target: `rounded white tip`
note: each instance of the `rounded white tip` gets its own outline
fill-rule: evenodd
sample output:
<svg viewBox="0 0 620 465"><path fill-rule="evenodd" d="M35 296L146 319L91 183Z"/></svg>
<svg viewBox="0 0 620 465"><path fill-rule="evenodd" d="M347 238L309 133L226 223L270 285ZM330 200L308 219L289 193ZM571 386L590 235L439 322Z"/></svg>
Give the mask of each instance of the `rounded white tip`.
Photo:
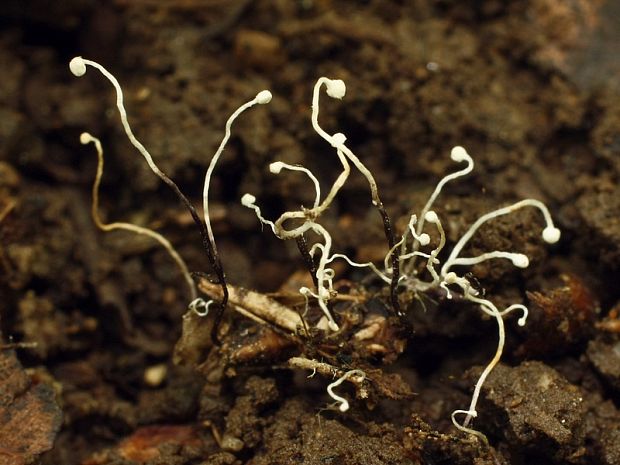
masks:
<svg viewBox="0 0 620 465"><path fill-rule="evenodd" d="M460 162L465 161L471 159L471 158L465 149L461 146L455 146L451 151L451 159L456 162Z"/></svg>
<svg viewBox="0 0 620 465"><path fill-rule="evenodd" d="M343 413L345 413L349 408L349 404L345 402L343 402L339 407L339 411Z"/></svg>
<svg viewBox="0 0 620 465"><path fill-rule="evenodd" d="M251 194L247 193L242 196L241 200L241 204L246 207L253 207L256 201L256 197Z"/></svg>
<svg viewBox="0 0 620 465"><path fill-rule="evenodd" d="M555 243L559 241L561 235L561 231L559 229L552 226L551 226L544 228L542 235L544 241L551 244L551 243Z"/></svg>
<svg viewBox="0 0 620 465"><path fill-rule="evenodd" d="M263 90L257 94L256 99L257 103L263 105L261 104L266 104L270 102L272 99L272 93L268 90Z"/></svg>
<svg viewBox="0 0 620 465"><path fill-rule="evenodd" d="M78 77L83 76L86 72L86 65L82 57L78 56L79 57L75 57L70 61L69 66L70 70L74 75Z"/></svg>
<svg viewBox="0 0 620 465"><path fill-rule="evenodd" d="M326 83L326 91L329 96L338 99L342 99L345 95L346 91L346 87L345 82L339 79L333 80L329 79Z"/></svg>
<svg viewBox="0 0 620 465"><path fill-rule="evenodd" d="M344 134L340 133L335 133L332 137L332 146L337 148L341 146L345 143L347 138Z"/></svg>
<svg viewBox="0 0 620 465"><path fill-rule="evenodd" d="M439 220L438 216L433 210L429 211L425 214L425 220L431 223L433 223L435 224L439 222Z"/></svg>
<svg viewBox="0 0 620 465"><path fill-rule="evenodd" d="M80 136L80 143L84 145L85 145L93 141L93 136L87 132L83 132Z"/></svg>
<svg viewBox="0 0 620 465"><path fill-rule="evenodd" d="M270 172L274 174L279 174L284 167L284 163L280 161L277 161L270 164L269 167Z"/></svg>
<svg viewBox="0 0 620 465"><path fill-rule="evenodd" d="M419 235L419 241L420 245L425 246L429 244L430 242L430 237L427 233L423 233Z"/></svg>
<svg viewBox="0 0 620 465"><path fill-rule="evenodd" d="M517 267L522 268L527 268L529 265L529 260L527 256L523 254L514 254L511 259L512 263Z"/></svg>

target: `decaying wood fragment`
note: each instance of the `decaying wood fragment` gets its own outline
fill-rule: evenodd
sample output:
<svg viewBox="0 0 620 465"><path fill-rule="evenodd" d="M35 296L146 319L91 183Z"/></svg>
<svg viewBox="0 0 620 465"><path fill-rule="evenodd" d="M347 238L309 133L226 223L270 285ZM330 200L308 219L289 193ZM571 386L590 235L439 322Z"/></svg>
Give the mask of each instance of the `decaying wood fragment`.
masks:
<svg viewBox="0 0 620 465"><path fill-rule="evenodd" d="M313 374L318 373L325 376L333 378L338 378L344 376L347 370L342 370L326 363L320 362L302 357L292 357L287 362L290 367L306 370L312 370ZM345 379L355 385L358 397L364 399L369 398L369 393L364 382L367 377L356 374L352 374Z"/></svg>
<svg viewBox="0 0 620 465"><path fill-rule="evenodd" d="M263 294L242 288L229 285L229 303L230 307L239 313L262 324L270 324L291 333L296 333L303 325L300 315L296 312ZM198 287L201 291L215 299L220 299L222 290L219 285L211 283L206 278L201 278L198 283Z"/></svg>

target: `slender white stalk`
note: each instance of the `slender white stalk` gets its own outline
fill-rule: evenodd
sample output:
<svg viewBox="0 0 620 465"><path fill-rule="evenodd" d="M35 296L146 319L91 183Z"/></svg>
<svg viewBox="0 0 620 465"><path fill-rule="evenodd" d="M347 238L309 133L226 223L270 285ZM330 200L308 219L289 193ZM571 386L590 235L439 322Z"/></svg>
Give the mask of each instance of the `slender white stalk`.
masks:
<svg viewBox="0 0 620 465"><path fill-rule="evenodd" d="M369 268L380 278L385 282L389 284L392 280L386 274L382 272L371 262L361 263L355 262L348 257L344 254L333 254L327 261L327 263L331 263L334 260L338 258L345 260L347 263L353 267L362 268Z"/></svg>
<svg viewBox="0 0 620 465"><path fill-rule="evenodd" d="M467 166L463 169L448 175L440 180L421 212L420 216L420 220L417 225L416 231L417 235L413 234L414 241L412 246L413 251L417 251L421 245L426 245L419 239L418 235L421 235L423 230L427 212L429 212L432 206L446 184L451 181L468 174L474 169L474 161L464 148L460 146L455 146L451 151L451 159L456 162L466 162ZM409 262L407 269L408 273L414 272L416 259L415 258Z"/></svg>
<svg viewBox="0 0 620 465"><path fill-rule="evenodd" d="M476 297L470 294L465 294L466 299L479 304L485 311L495 317L498 329L498 343L496 351L492 359L485 368L481 374L475 386L469 408L467 411L467 415L463 423L463 427L467 428L472 420L476 415L476 407L482 386L490 373L500 360L505 342L505 330L502 315L493 303L486 299Z"/></svg>
<svg viewBox="0 0 620 465"><path fill-rule="evenodd" d="M81 57L74 57L70 63L70 69L74 75L78 77L83 76L86 72L86 65L90 66L100 71L103 76L107 78L113 86L116 92L116 105L118 109L122 125L127 136L131 143L140 153L145 159L151 170L163 180L165 176L155 163L151 155L141 142L135 137L129 124L126 111L124 105L124 99L122 90L118 81L108 70L98 63Z"/></svg>
<svg viewBox="0 0 620 465"><path fill-rule="evenodd" d="M406 264L405 260L420 255L416 251L409 253L407 251L408 240L408 235L410 235L414 238L414 242L422 246L427 246L430 242L430 236L426 233L418 234L415 229L415 226L417 222L417 215L412 214L400 241L390 251L386 256L385 261L384 261L386 269L389 268L389 261L394 248L400 246L401 249L399 257L399 262L401 274L404 274L404 270ZM411 266L407 266L407 268L411 268L410 273L413 271Z"/></svg>
<svg viewBox="0 0 620 465"><path fill-rule="evenodd" d="M527 268L529 264L529 260L527 256L523 254L500 251L494 251L488 252L475 257L463 257L454 259L451 266L461 265L468 266L477 264L492 259L501 258L510 260L514 266L521 268Z"/></svg>
<svg viewBox="0 0 620 465"><path fill-rule="evenodd" d="M320 191L320 185L318 180L310 170L302 166L298 165L293 165L289 164L279 161L270 164L269 168L271 173L279 174L283 168L291 171L295 171L302 172L308 176L313 183L315 187L315 198L312 209L316 209L319 205L321 192Z"/></svg>
<svg viewBox="0 0 620 465"><path fill-rule="evenodd" d="M275 235L277 235L275 225L272 221L268 220L262 216L261 208L255 204L256 198L251 194L247 193L243 195L241 200L241 204L247 208L249 208L255 211L255 213L261 224L261 226L264 224L269 225Z"/></svg>
<svg viewBox="0 0 620 465"><path fill-rule="evenodd" d="M309 225L314 232L323 238L324 242L318 247L321 251L316 271L317 284L317 298L319 306L329 321L329 326L332 331L338 331L339 328L332 316L327 306L327 302L330 300L332 291L331 280L333 277L326 268L330 255L332 240L331 236L325 228L315 222ZM325 285L327 281L327 286Z"/></svg>
<svg viewBox="0 0 620 465"><path fill-rule="evenodd" d="M434 211L429 211L425 214L425 218L429 223L433 223L437 228L440 235L440 239L439 243L436 248L431 251L429 260L427 262L427 269L431 274L433 278L433 282L437 284L442 280L434 268L434 264L436 263L436 258L440 252L444 247L446 243L446 239L445 232L442 226L440 219Z"/></svg>
<svg viewBox="0 0 620 465"><path fill-rule="evenodd" d="M474 166L473 160L463 147L457 146L451 150L451 159L456 162L466 162L467 166L463 169L448 175L441 179L425 205L420 215L420 220L417 226L416 231L418 235L422 232L424 225L426 212L430 211L432 206L446 184L451 181L468 174L473 170Z"/></svg>
<svg viewBox="0 0 620 465"><path fill-rule="evenodd" d="M337 150L337 155L343 167L343 170L335 181L327 196L319 208L320 212L324 211L331 203L340 189L346 181L350 173L350 167L346 158L340 148L347 139L342 133L337 133L332 136L323 130L318 122L320 89L322 85L326 85L326 92L331 98L342 99L346 92L346 86L342 80L334 80L322 77L317 80L313 90L311 121L314 129L319 135Z"/></svg>
<svg viewBox="0 0 620 465"><path fill-rule="evenodd" d="M457 422L456 417L457 414L463 414L474 418L478 415L476 411L459 410L454 410L451 415L451 419L454 426L461 431L466 433L471 434L477 437L483 441L483 443L488 444L488 440L484 434L478 431L468 427L462 425Z"/></svg>
<svg viewBox="0 0 620 465"><path fill-rule="evenodd" d="M240 106L228 119L225 126L225 134L219 146L208 167L205 177L203 192L203 204L204 216L209 239L213 248L214 253L217 255L217 250L211 224L209 213L209 193L210 181L215 167L230 137L232 124L238 116L246 110L257 104L266 104L270 102L272 97L271 92L264 90L257 94L255 98Z"/></svg>

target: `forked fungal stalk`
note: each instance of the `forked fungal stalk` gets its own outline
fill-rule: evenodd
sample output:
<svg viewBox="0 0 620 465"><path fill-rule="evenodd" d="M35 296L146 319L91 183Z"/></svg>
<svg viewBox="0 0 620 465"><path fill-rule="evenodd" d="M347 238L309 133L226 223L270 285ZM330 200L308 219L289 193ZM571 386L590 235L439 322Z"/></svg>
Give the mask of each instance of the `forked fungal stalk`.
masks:
<svg viewBox="0 0 620 465"><path fill-rule="evenodd" d="M338 407L339 411L343 413L349 410L349 402L345 398L338 395L333 392L333 389L337 387L350 377L355 376L360 377L358 384L362 382L366 377L366 375L364 371L357 369L348 371L335 381L327 386L327 391L330 397L332 397L339 405Z"/></svg>
<svg viewBox="0 0 620 465"><path fill-rule="evenodd" d="M441 276L445 275L455 263L461 251L478 229L485 223L490 220L513 212L524 207L534 207L540 210L543 214L546 226L543 230L542 235L543 240L550 244L556 243L560 239L561 233L559 229L555 227L552 219L547 207L540 201L533 199L524 199L509 206L498 209L488 213L479 218L458 241L453 248L449 256L446 260L441 270ZM518 263L523 264L523 260L517 258Z"/></svg>
<svg viewBox="0 0 620 465"><path fill-rule="evenodd" d="M345 169L341 175L342 179L341 184L345 181L348 175L348 163L343 159L343 155L351 161L367 180L371 193L372 202L379 212L381 217L388 248L393 251L390 258L391 266L390 298L393 309L399 316L403 316L397 296L397 289L400 272L399 255L395 250L396 239L391 224L389 216L380 198L376 182L371 172L345 144L347 138L339 132L332 137L318 125L319 103L319 89L324 83L328 95L333 98L342 99L346 92L346 86L342 80L333 80L322 76L314 86L312 110L312 124L315 131L335 148L339 158ZM329 195L338 191L333 188ZM338 189L343 185L339 184Z"/></svg>
<svg viewBox="0 0 620 465"><path fill-rule="evenodd" d="M512 305L500 312L494 304L489 300L477 297L470 292L469 283L465 281L465 288L462 281L458 284L462 287L464 298L478 304L483 311L496 319L498 330L498 342L495 354L490 362L486 366L476 382L468 410L456 410L452 413L451 418L454 425L459 429L465 432L481 437L486 441L486 439L483 434L474 430L469 427L471 420L477 416L477 412L476 407L482 386L490 373L500 360L505 343L505 330L503 320L503 316L515 310L522 310L524 315L517 321L520 326L525 325L528 314L528 310L524 305L518 304ZM464 414L466 415L462 425L457 422L455 416L457 414Z"/></svg>
<svg viewBox="0 0 620 465"><path fill-rule="evenodd" d="M94 182L92 188L92 196L91 215L96 226L100 229L106 232L117 230L124 230L132 232L136 234L147 236L153 239L163 246L178 266L188 286L192 302L194 306L198 305L200 300L197 295L196 285L190 274L185 262L172 245L164 236L148 228L125 222L120 222L106 223L102 221L99 212L99 189L104 167L104 154L102 145L99 139L84 131L80 137L80 142L84 145L93 143L97 152L98 160L97 169Z"/></svg>
<svg viewBox="0 0 620 465"><path fill-rule="evenodd" d="M114 87L116 94L116 104L123 128L130 142L145 159L150 169L171 189L189 211L194 223L198 226L201 236L203 245L206 251L209 262L216 274L223 292L216 321L213 327L212 339L217 343L217 328L228 299L228 294L225 276L220 258L213 249L205 222L201 219L193 205L174 182L156 165L151 155L141 142L136 138L129 124L124 104L124 98L121 86L115 77L105 68L97 62L77 56L72 59L69 64L70 71L77 77L83 76L87 70L87 65L97 69Z"/></svg>
<svg viewBox="0 0 620 465"><path fill-rule="evenodd" d="M290 171L295 171L302 172L308 176L308 177L313 183L315 187L315 198L312 209L317 209L319 205L320 201L320 185L318 180L310 170L302 166L298 165L293 165L289 164L279 161L270 164L269 167L270 172L274 174L280 174L282 169L286 169Z"/></svg>
<svg viewBox="0 0 620 465"><path fill-rule="evenodd" d="M467 166L463 169L445 176L439 182L420 213L420 219L415 230L411 226L409 229L414 240L413 247L413 251L417 251L420 245L424 246L428 244L427 240L422 241L420 237L422 233L426 219L426 215L430 210L432 206L446 184L451 181L468 174L474 169L474 161L464 148L460 146L455 146L451 151L450 158L457 163L466 162ZM412 273L415 265L415 257L410 263L408 273ZM402 255L406 246L406 240L403 243Z"/></svg>
<svg viewBox="0 0 620 465"><path fill-rule="evenodd" d="M329 134L318 124L320 88L325 85L327 95L340 100L346 94L346 87L343 81L322 77L317 80L313 90L311 121L315 131L335 149L343 169L334 182L325 199L321 202L320 184L312 172L305 167L287 164L279 161L270 164L270 173L280 174L282 169L304 172L314 184L315 196L312 208L303 208L297 211L286 211L273 222L263 217L260 209L256 204L256 198L250 194L245 194L241 200L242 205L254 210L261 223L269 226L279 239L296 239L301 253L311 273L317 289L316 293L311 293L317 300L329 323L329 328L336 331L338 327L328 309L327 304L333 292L332 286L333 270L324 266L336 258L343 258L353 266L365 266L370 268L383 279L389 279L391 291L391 299L394 310L400 315L399 305L396 293L400 273L394 235L389 217L379 197L377 185L371 173L365 166L345 144L347 138L341 133ZM392 263L392 270L390 279L372 264L358 264L341 254L330 256L331 246L331 237L327 231L317 223L318 218L329 206L350 175L350 160L366 178L371 191L372 202L380 212L390 251L389 255ZM312 231L324 238L325 243L319 246L315 245L308 254L302 238L307 231ZM316 266L312 255L320 250L320 257ZM287 222L294 222L292 229L287 229Z"/></svg>
<svg viewBox="0 0 620 465"><path fill-rule="evenodd" d="M228 299L228 293L224 271L217 249L209 218L208 205L208 192L211 175L229 137L232 123L245 110L256 104L267 104L272 97L270 92L266 90L259 92L253 100L243 105L233 113L226 123L225 135L215 155L211 161L206 174L203 194L204 202L204 221L200 219L194 206L180 190L176 184L157 166L151 155L141 142L136 138L129 124L124 104L123 92L117 79L101 65L96 62L79 57L74 57L70 62L69 66L71 71L75 76L80 77L86 73L88 65L95 68L112 84L116 92L116 105L118 109L122 125L127 136L131 143L145 159L151 170L172 189L189 211L193 220L199 228L202 238L203 245L206 249L209 261L217 276L221 287L223 296L217 312L213 329L212 337L217 343L217 330ZM192 308L196 311L198 305L202 306L206 315L212 302L207 303L196 299L196 295L193 295Z"/></svg>

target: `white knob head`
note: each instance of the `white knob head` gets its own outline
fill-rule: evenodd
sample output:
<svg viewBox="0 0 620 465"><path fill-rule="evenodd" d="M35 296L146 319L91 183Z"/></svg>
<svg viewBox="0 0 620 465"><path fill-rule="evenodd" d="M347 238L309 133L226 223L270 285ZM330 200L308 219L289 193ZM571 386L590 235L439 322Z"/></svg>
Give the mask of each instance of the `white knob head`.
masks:
<svg viewBox="0 0 620 465"><path fill-rule="evenodd" d="M246 207L253 207L256 201L256 197L251 194L247 193L242 196L241 200L241 204Z"/></svg>
<svg viewBox="0 0 620 465"><path fill-rule="evenodd" d="M75 57L70 61L69 66L70 70L75 76L79 77L83 76L86 72L86 65L83 59L84 58L77 56L79 57Z"/></svg>
<svg viewBox="0 0 620 465"><path fill-rule="evenodd" d="M257 94L256 99L257 103L263 105L261 104L266 104L270 102L272 99L272 93L268 90L263 90Z"/></svg>
<svg viewBox="0 0 620 465"><path fill-rule="evenodd" d="M346 86L343 80L338 79L334 80L330 79L326 81L326 91L329 96L337 99L341 99L345 96L346 90Z"/></svg>
<svg viewBox="0 0 620 465"><path fill-rule="evenodd" d="M421 233L418 238L420 245L425 246L429 244L430 242L430 236L426 233Z"/></svg>
<svg viewBox="0 0 620 465"><path fill-rule="evenodd" d="M559 241L561 235L561 231L559 229L552 226L547 226L543 231L542 236L544 241L551 244Z"/></svg>
<svg viewBox="0 0 620 465"><path fill-rule="evenodd" d="M514 254L511 259L512 263L517 267L522 268L527 268L529 265L529 260L527 256L523 254Z"/></svg>
<svg viewBox="0 0 620 465"><path fill-rule="evenodd" d="M451 151L451 159L456 162L462 162L471 159L471 158L465 149L461 146L455 146Z"/></svg>
<svg viewBox="0 0 620 465"><path fill-rule="evenodd" d="M84 145L85 145L93 141L93 136L87 132L83 132L80 136L80 143Z"/></svg>
<svg viewBox="0 0 620 465"><path fill-rule="evenodd" d="M439 222L439 220L438 216L435 211L429 210L425 215L425 220L431 223L435 224Z"/></svg>
<svg viewBox="0 0 620 465"><path fill-rule="evenodd" d="M279 174L284 167L284 163L280 161L277 161L270 164L269 167L270 172L274 174Z"/></svg>

